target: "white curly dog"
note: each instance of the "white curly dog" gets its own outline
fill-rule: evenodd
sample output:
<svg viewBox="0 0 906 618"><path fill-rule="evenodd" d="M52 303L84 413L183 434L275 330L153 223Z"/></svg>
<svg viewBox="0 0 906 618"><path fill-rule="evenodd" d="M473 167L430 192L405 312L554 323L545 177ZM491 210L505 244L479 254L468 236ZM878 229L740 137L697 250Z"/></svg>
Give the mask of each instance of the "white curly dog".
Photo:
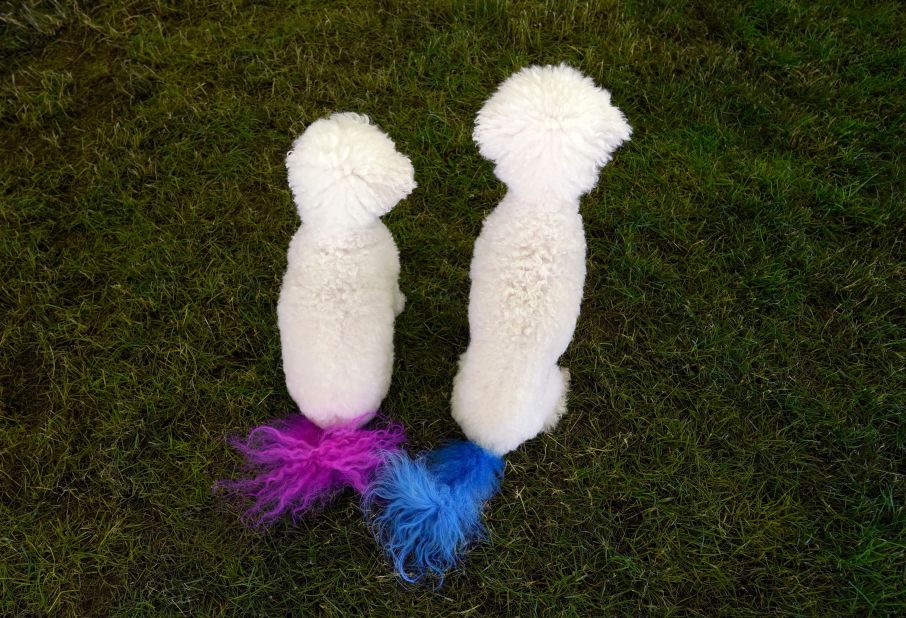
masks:
<svg viewBox="0 0 906 618"><path fill-rule="evenodd" d="M473 136L483 156L495 164L495 175L508 186L506 196L485 221L474 247L469 306L470 344L461 359L452 394L452 414L470 440L501 456L542 432L553 428L565 411L569 372L556 364L571 340L579 313L585 276L585 242L578 199L596 186L599 171L619 145L630 138L631 129L620 110L612 105L609 92L596 86L590 78L565 65L526 68L507 79L479 111Z"/></svg>
<svg viewBox="0 0 906 618"><path fill-rule="evenodd" d="M290 242L287 266L277 308L284 372L289 393L305 416L323 429L354 421L359 427L371 420L389 388L393 362L393 331L395 317L403 310L405 299L398 286L399 256L392 236L380 219L416 187L411 161L397 151L392 140L362 114L337 113L313 123L295 142L286 159L289 182L302 224Z"/></svg>

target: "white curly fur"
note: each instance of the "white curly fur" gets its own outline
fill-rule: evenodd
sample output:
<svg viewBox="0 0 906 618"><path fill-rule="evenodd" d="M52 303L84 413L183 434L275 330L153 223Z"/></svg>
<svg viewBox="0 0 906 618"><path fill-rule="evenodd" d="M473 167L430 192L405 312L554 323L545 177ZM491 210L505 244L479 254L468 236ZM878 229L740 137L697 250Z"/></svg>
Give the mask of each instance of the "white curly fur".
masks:
<svg viewBox="0 0 906 618"><path fill-rule="evenodd" d="M495 163L495 173L507 186L507 195L487 218L473 250L469 311L470 343L461 359L452 394L452 414L470 440L501 456L545 430L551 430L565 411L569 373L555 364L571 340L579 313L585 275L585 242L578 199L596 185L600 168L609 160L614 150L630 137L631 129L620 110L610 104L610 94L584 75L566 65L529 67L508 78L479 111L473 136L482 154Z"/></svg>
<svg viewBox="0 0 906 618"><path fill-rule="evenodd" d="M398 286L399 262L398 251L389 230L378 220L416 187L410 159L397 152L394 143L362 114L340 113L314 122L295 142L286 159L289 183L303 224L290 241L287 266L277 308L284 370L288 391L304 415L324 429L359 417L362 425L375 414L389 387L393 360L393 326L396 315L403 310L405 299Z"/></svg>

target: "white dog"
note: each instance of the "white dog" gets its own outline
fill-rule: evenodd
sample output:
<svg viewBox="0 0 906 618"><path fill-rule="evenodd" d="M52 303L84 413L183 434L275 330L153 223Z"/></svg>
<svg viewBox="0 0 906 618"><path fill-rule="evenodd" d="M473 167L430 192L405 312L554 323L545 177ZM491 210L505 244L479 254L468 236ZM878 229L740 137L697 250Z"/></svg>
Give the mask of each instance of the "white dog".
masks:
<svg viewBox="0 0 906 618"><path fill-rule="evenodd" d="M405 300L398 286L399 264L398 250L390 233L379 219L416 187L413 167L408 158L397 152L394 143L362 114L339 113L313 123L295 142L286 159L289 183L302 223L289 245L288 262L277 309L284 371L289 393L305 416L323 429L356 420L359 427L372 418L389 389L393 360L393 330L395 317L402 311Z"/></svg>
<svg viewBox="0 0 906 618"><path fill-rule="evenodd" d="M565 65L528 68L508 78L479 111L473 136L483 156L495 163L495 175L508 186L505 198L486 219L474 247L469 308L470 344L461 359L453 390L452 414L470 440L500 456L545 430L551 430L565 411L569 373L555 364L571 341L579 313L585 275L585 242L578 198L595 187L600 168L609 161L614 150L631 136L631 128L620 111L610 103L610 93L596 86L591 79Z"/></svg>

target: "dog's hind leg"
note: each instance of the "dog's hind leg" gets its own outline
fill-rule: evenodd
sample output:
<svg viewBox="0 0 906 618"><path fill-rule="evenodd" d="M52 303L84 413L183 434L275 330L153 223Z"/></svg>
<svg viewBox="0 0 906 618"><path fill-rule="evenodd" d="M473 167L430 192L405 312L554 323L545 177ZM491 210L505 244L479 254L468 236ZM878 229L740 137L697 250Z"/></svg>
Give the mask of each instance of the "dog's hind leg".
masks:
<svg viewBox="0 0 906 618"><path fill-rule="evenodd" d="M401 314L405 307L406 302L406 298L402 291L397 288L394 295L394 305L395 315L398 316Z"/></svg>
<svg viewBox="0 0 906 618"><path fill-rule="evenodd" d="M570 379L570 374L568 369L555 366L553 371L550 374L548 389L545 394L545 403L549 405L550 411L545 421L543 428L543 432L549 432L553 430L567 410L567 396Z"/></svg>

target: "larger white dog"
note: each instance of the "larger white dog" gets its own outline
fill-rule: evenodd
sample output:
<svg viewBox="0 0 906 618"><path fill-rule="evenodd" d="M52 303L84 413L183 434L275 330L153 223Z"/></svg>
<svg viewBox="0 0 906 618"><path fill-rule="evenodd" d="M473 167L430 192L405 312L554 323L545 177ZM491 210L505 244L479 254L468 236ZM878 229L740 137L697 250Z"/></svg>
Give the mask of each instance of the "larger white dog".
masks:
<svg viewBox="0 0 906 618"><path fill-rule="evenodd" d="M585 275L585 242L578 198L596 186L600 168L609 161L614 150L631 136L631 129L621 112L610 103L610 93L567 65L526 68L507 79L479 112L473 136L483 156L495 163L495 174L507 185L507 195L485 221L473 251L469 307L470 345L462 356L452 395L452 414L470 440L501 456L543 431L553 428L565 410L569 373L555 364L571 341L580 309Z"/></svg>
<svg viewBox="0 0 906 618"><path fill-rule="evenodd" d="M568 374L556 365L571 340L579 312L585 275L585 243L578 199L596 185L599 171L619 145L630 137L631 129L620 111L610 103L610 94L567 65L526 68L506 80L478 113L474 136L482 154L495 163L495 173L509 188L501 204L488 216L474 248L469 315L471 339L454 382L451 412L469 440L453 442L412 459L402 454L393 455L366 493L366 507L378 508L372 519L375 531L401 577L412 582L432 574L441 578L470 543L483 536L482 506L500 490L505 454L545 429L552 429L565 411Z"/></svg>
<svg viewBox="0 0 906 618"><path fill-rule="evenodd" d="M375 414L389 387L392 373L394 320L405 304L397 282L400 269L398 250L387 227L379 220L416 187L411 161L397 151L393 142L363 115L341 112L315 122L296 140L286 159L289 183L302 223L289 245L287 266L277 308L284 372L289 393L304 415L323 429L357 419L361 426Z"/></svg>

